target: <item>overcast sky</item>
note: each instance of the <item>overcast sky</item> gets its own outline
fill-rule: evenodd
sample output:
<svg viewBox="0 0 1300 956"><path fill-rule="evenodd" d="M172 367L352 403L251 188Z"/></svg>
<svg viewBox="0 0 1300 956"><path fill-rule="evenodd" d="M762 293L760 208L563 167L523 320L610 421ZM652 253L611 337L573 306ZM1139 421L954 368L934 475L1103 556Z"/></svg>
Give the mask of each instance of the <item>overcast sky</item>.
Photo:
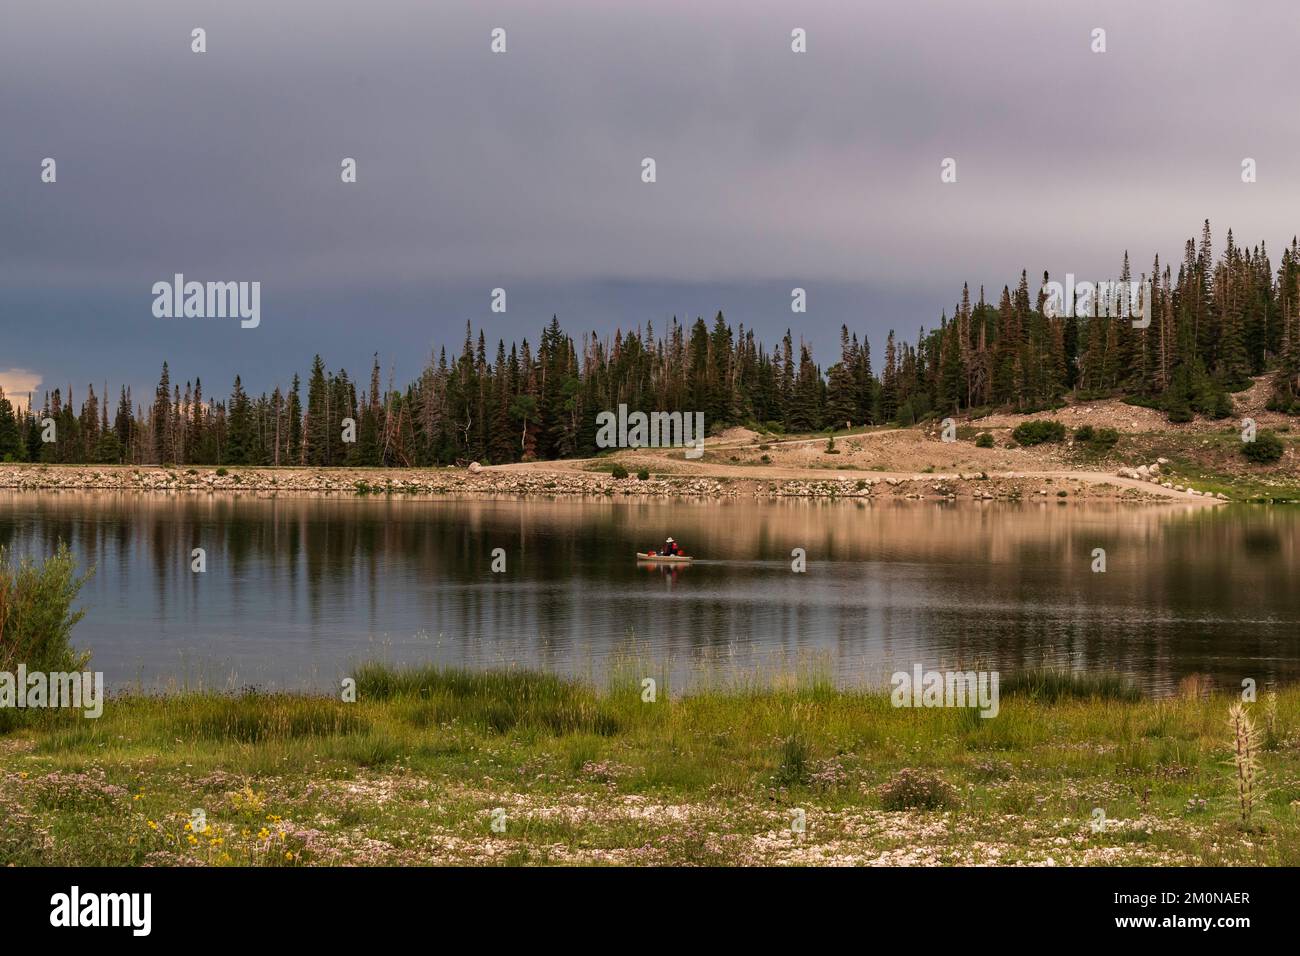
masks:
<svg viewBox="0 0 1300 956"><path fill-rule="evenodd" d="M956 302L964 280L994 296L1023 269L1112 278L1126 248L1140 271L1156 252L1173 260L1208 216L1220 246L1229 225L1242 242L1266 241L1275 259L1300 226L1300 140L1294 77L1300 10L1294 0L835 2L552 0L546 2L246 0L177 3L160 0L6 0L0 12L0 384L7 389L104 382L150 389L165 358L179 382L200 375L208 393L227 391L236 371L257 392L305 371L314 352L364 378L373 351L405 381L437 344L458 347L467 318L496 338L536 337L552 312L574 333L722 312L773 342L790 325L829 363L843 322L881 345L889 327L910 338ZM150 286L179 272L188 279L261 281L261 326L243 330L235 320L155 319ZM808 315L790 314L791 287L808 289ZM340 182L342 158L358 160L358 183ZM1258 183L1241 183L1242 158L1258 161ZM506 288L508 312L489 311L492 288ZM957 160L957 183L939 182L944 157ZM207 30L207 53L191 53L192 28ZM506 29L507 53L490 52L492 28ZM43 158L57 160L57 183L40 182ZM793 28L806 29L808 53L791 52ZM642 158L656 159L657 183L641 182ZM1091 52L1096 27L1106 29L1106 53Z"/></svg>

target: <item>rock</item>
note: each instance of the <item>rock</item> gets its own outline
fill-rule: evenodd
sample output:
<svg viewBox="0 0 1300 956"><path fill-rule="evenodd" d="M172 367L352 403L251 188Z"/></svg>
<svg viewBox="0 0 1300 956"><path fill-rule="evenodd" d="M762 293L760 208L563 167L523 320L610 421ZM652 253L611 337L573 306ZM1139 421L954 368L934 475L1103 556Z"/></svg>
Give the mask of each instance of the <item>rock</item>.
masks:
<svg viewBox="0 0 1300 956"><path fill-rule="evenodd" d="M478 473L483 469L479 462L473 460L468 467L468 471L473 474Z"/></svg>

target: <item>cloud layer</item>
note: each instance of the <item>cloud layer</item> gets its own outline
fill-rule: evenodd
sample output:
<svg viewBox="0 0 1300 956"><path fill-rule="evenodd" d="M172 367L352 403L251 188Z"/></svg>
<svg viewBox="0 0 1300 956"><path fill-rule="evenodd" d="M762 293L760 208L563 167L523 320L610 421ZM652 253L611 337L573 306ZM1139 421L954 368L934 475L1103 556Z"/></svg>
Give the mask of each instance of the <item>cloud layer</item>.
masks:
<svg viewBox="0 0 1300 956"><path fill-rule="evenodd" d="M809 287L811 311L799 329L829 349L841 321L874 334L934 324L965 281L999 287L1023 269L1110 275L1127 248L1142 269L1156 252L1175 259L1202 219L1278 250L1296 229L1287 212L1300 207L1300 127L1289 121L1300 8L1282 0L1239 6L1206 2L799 4L752 2L621 4L560 0L546 4L382 1L327 10L317 3L40 3L19 0L0 35L0 221L0 361L38 370L47 379L150 381L160 360L222 383L240 370L260 389L319 352L354 367L378 348L409 374L434 342L458 343L467 318L488 325L491 337L532 334L553 311L577 332L717 310L773 336L789 324L788 286ZM149 286L178 272L201 279L262 281L265 319L256 332L159 322L149 315ZM512 292L506 317L486 311L491 287ZM339 183L342 158L357 158L359 183ZM507 29L508 54L490 53L489 31ZM958 183L939 183L942 158L957 159ZM58 183L40 183L39 162L57 158ZM1240 161L1256 158L1260 181L1241 184ZM790 52L791 28L807 29L808 53ZM208 53L190 53L190 30L206 29ZM640 161L655 158L658 182L640 182ZM1091 52L1091 31L1106 29L1107 53Z"/></svg>

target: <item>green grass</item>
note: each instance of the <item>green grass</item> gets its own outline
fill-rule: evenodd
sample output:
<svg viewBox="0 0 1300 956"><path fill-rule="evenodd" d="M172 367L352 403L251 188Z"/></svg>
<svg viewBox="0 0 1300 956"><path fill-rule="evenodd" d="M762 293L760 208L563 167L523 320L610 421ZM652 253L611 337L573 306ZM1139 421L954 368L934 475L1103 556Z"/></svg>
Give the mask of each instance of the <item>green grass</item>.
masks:
<svg viewBox="0 0 1300 956"><path fill-rule="evenodd" d="M1004 863L1300 865L1300 688L1282 689L1261 759L1265 798L1249 832L1240 827L1233 799L1226 696L1146 700L1120 678L1041 671L1003 675L999 716L986 720L970 709L895 709L886 693L837 689L817 668L738 680L715 676L687 695L674 695L660 679L654 701L644 700L641 670L629 664L605 686L530 671L392 670L371 664L356 671L356 703L316 695L188 693L111 698L99 720L46 711L0 738L0 864L161 865L497 864ZM1262 731L1269 716L1262 700L1250 710ZM1110 821L1100 833L1091 827L1095 807ZM208 830L195 834L194 811L201 810ZM504 831L491 828L497 812L504 815Z"/></svg>
<svg viewBox="0 0 1300 956"><path fill-rule="evenodd" d="M1223 494L1232 500L1257 503L1300 503L1300 481L1287 461L1269 465L1251 463L1241 453L1240 428L1226 425L1222 431L1189 433L1161 432L1124 436L1122 457L1149 463L1159 457L1169 458L1171 463L1163 468L1162 479L1212 494ZM1295 445L1295 439L1285 434L1280 436L1285 446Z"/></svg>

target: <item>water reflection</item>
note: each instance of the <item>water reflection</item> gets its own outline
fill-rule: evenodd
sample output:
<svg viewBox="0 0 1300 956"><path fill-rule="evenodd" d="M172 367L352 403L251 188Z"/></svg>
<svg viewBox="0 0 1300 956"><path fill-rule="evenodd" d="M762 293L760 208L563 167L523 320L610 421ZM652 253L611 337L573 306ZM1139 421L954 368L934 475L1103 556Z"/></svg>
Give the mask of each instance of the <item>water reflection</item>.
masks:
<svg viewBox="0 0 1300 956"><path fill-rule="evenodd" d="M79 492L4 492L0 499L0 545L39 556L64 539L97 573L83 593L89 613L75 634L112 681L330 686L360 659L547 667L596 676L614 656L634 653L668 669L680 685L703 661L741 670L824 654L844 682L884 685L891 670L975 663L1007 671L1041 662L1129 673L1155 692L1169 691L1188 673L1206 673L1222 685L1300 678L1300 602L1295 595L1299 511L1243 507L1188 510L1117 505L789 501L733 502L442 500L180 496ZM645 567L633 555L670 534L689 542L694 565ZM206 549L207 573L190 572L191 550ZM807 573L791 572L793 548L807 549ZM1090 571L1094 548L1106 549L1107 573ZM490 572L495 548L506 550L507 572Z"/></svg>

